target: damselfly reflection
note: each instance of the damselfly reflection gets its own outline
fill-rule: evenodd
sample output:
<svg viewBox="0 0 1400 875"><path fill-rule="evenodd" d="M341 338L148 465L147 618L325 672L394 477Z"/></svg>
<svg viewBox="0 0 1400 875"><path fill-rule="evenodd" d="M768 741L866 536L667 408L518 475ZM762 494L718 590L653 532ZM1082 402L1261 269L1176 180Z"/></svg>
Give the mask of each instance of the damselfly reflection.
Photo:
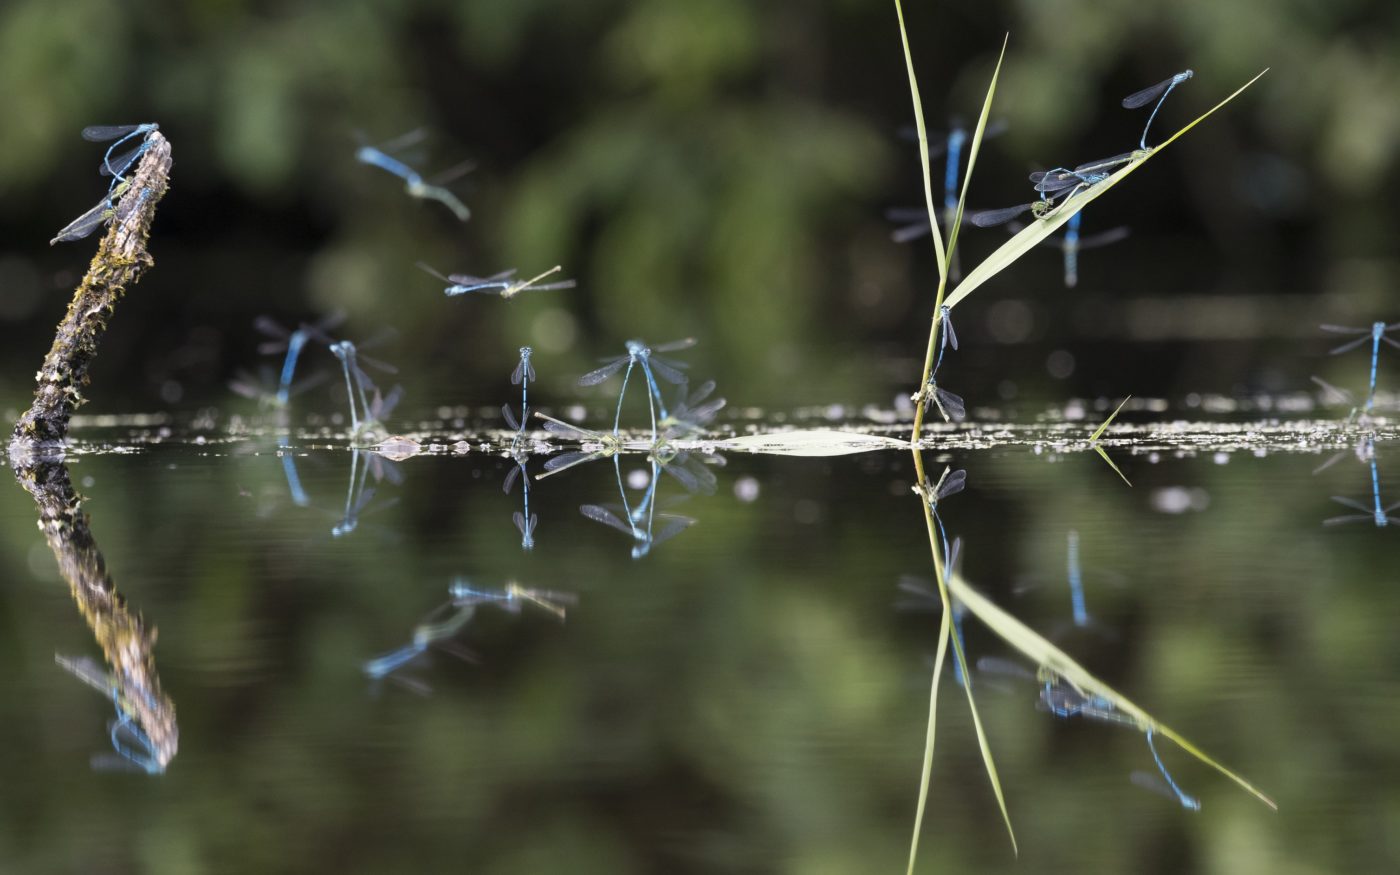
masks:
<svg viewBox="0 0 1400 875"><path fill-rule="evenodd" d="M515 582L508 582L503 589L495 590L480 587L468 579L458 577L449 587L449 594L458 606L490 604L510 613L519 614L525 605L532 605L562 621L567 618L567 608L575 606L578 601L577 595L571 592L524 587Z"/></svg>
<svg viewBox="0 0 1400 875"><path fill-rule="evenodd" d="M1329 354L1338 355L1359 347L1367 341L1371 341L1371 359L1368 397L1364 409L1369 412L1374 406L1380 344L1384 342L1393 347L1400 348L1400 342L1387 334L1400 329L1400 323L1387 324L1378 321L1368 328L1363 328L1324 324L1319 327L1324 331L1337 334L1350 334L1359 336L1330 350Z"/></svg>
<svg viewBox="0 0 1400 875"><path fill-rule="evenodd" d="M586 517L630 536L633 540L632 559L639 559L649 554L652 549L676 536L696 522L694 518L671 513L657 513L656 492L660 477L661 464L654 454L650 457L650 471L645 490L640 500L633 505L624 486L619 459L614 457L616 478L621 504L587 504L580 506L580 512Z"/></svg>
<svg viewBox="0 0 1400 875"><path fill-rule="evenodd" d="M475 614L476 603L459 604L454 601L448 601L429 612L414 628L409 643L362 663L362 670L367 677L376 681L388 678L424 695L432 690L425 682L409 676L405 669L424 660L430 649L454 656L466 662L476 662L476 657L466 647L454 640Z"/></svg>
<svg viewBox="0 0 1400 875"><path fill-rule="evenodd" d="M527 469L528 455L521 452L512 454L511 458L512 466L508 468L503 484L503 492L510 495L517 480L522 483L522 493L523 509L513 513L512 520L522 537L521 548L529 551L535 546L534 533L538 524L538 516L530 512L530 479Z"/></svg>
<svg viewBox="0 0 1400 875"><path fill-rule="evenodd" d="M1077 530L1071 529L1066 534L1065 580L1069 596L1070 620L1054 622L1048 637L1053 640L1062 639L1067 633L1091 630L1106 638L1116 637L1113 631L1095 620L1088 610L1083 568L1081 561L1080 536ZM1032 578L1020 581L1013 587L1013 593L1018 596L1030 591L1044 588L1046 580ZM1123 582L1121 575L1097 573L1093 576L1098 580L1106 579L1121 586Z"/></svg>
<svg viewBox="0 0 1400 875"><path fill-rule="evenodd" d="M408 644L364 662L361 670L372 680L391 679L421 694L428 694L432 690L424 681L410 676L405 669L422 663L432 651L447 653L467 662L478 662L477 657L458 640L481 606L490 605L512 614L519 614L525 604L532 605L563 622L569 608L578 602L574 593L524 587L512 581L502 589L481 588L468 579L459 577L453 580L448 589L449 600L431 611L415 626Z"/></svg>
<svg viewBox="0 0 1400 875"><path fill-rule="evenodd" d="M356 448L351 448L352 459L343 514L330 531L334 538L344 537L355 531L359 526L361 516L369 510L376 493L375 487L366 485L372 475L376 483L386 480L396 485L402 482L402 474L394 463L377 453ZM398 502L394 499L376 506L373 510L383 510Z"/></svg>
<svg viewBox="0 0 1400 875"><path fill-rule="evenodd" d="M153 775L163 774L168 760L139 723L140 711L158 708L153 697L146 695L146 708L142 709L127 698L116 678L108 673L94 660L88 657L66 657L55 653L55 663L112 702L116 713L116 718L108 722L109 739L115 754L93 754L90 765L96 770L119 770L138 771Z"/></svg>
<svg viewBox="0 0 1400 875"><path fill-rule="evenodd" d="M978 670L985 673L1012 677L1031 681L1041 686L1036 708L1062 719L1079 718L1120 726L1129 726L1144 732L1148 748L1172 797L1188 810L1199 810L1201 803L1183 792L1169 773L1155 746L1153 728L1117 709L1113 702L1103 696L1086 693L1045 667L1034 673L1017 662L994 657L983 657L976 662ZM1134 776L1133 782L1145 787L1150 783Z"/></svg>
<svg viewBox="0 0 1400 875"><path fill-rule="evenodd" d="M1329 526L1352 522L1371 521L1377 527L1385 527L1391 524L1400 524L1400 517L1391 515L1400 509L1400 501L1387 506L1382 505L1379 485L1378 466L1372 449L1369 460L1373 501L1370 507L1360 501L1342 496L1332 496L1333 501L1345 507L1360 511L1360 513L1337 516L1324 520L1324 525Z"/></svg>
<svg viewBox="0 0 1400 875"><path fill-rule="evenodd" d="M1316 475L1336 464L1348 455L1353 455L1360 464L1370 464L1375 458L1374 435L1364 435L1352 449L1339 452L1317 467L1313 469L1312 474ZM1322 384L1327 385L1315 377L1313 379Z"/></svg>
<svg viewBox="0 0 1400 875"><path fill-rule="evenodd" d="M437 175L430 180L425 180L422 175L394 154L422 142L426 137L426 129L420 128L378 146L362 145L355 153L356 160L367 165L377 167L404 180L406 193L411 197L421 200L435 200L450 209L459 221L466 222L470 217L470 209L444 185L473 168L472 162L464 162Z"/></svg>
<svg viewBox="0 0 1400 875"><path fill-rule="evenodd" d="M939 505L942 500L959 493L965 488L967 475L964 469L953 470L946 465L938 481L931 485L926 481L916 486L915 491L919 492L928 504L939 531L945 556L948 556L948 543L946 531L939 513Z"/></svg>
<svg viewBox="0 0 1400 875"><path fill-rule="evenodd" d="M620 427L620 416L628 382L634 366L640 365L646 379L651 420L652 441L658 440L658 410L663 421L669 416L655 377L659 376L673 385L685 385L689 379L682 371L689 366L682 362L657 356L655 352L672 352L690 348L696 344L695 338L686 338L650 347L641 339L627 340L625 354L609 359L604 359L605 364L579 378L578 386L591 386L601 383L627 365L619 394L613 434L618 434Z"/></svg>
<svg viewBox="0 0 1400 875"><path fill-rule="evenodd" d="M1147 743L1161 777L1142 771L1133 771L1129 777L1136 785L1160 794L1179 803L1183 808L1193 811L1199 811L1201 807L1199 800L1185 793L1171 776L1155 746L1153 729L1149 727L1145 732Z"/></svg>
<svg viewBox="0 0 1400 875"><path fill-rule="evenodd" d="M941 611L942 599L927 580L911 576L902 576L896 586L903 595L894 605L898 611ZM963 623L967 612L965 605L955 597L950 597L952 612L952 627L960 648L966 656L967 650ZM954 538L945 563L945 575L956 575L961 552L962 538ZM965 684L961 662L953 659L954 680L960 687Z"/></svg>

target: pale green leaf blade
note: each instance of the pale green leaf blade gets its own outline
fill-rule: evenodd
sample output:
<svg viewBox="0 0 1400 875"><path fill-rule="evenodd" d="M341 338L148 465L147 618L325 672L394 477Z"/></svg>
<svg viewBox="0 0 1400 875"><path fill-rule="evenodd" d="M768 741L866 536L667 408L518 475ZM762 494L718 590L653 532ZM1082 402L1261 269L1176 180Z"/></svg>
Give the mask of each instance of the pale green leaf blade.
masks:
<svg viewBox="0 0 1400 875"><path fill-rule="evenodd" d="M892 449L910 449L909 441L878 435L832 429L806 429L747 435L707 442L703 445L705 449L741 451L760 454L825 457Z"/></svg>
<svg viewBox="0 0 1400 875"><path fill-rule="evenodd" d="M1091 443L1098 441L1099 439L1129 400L1133 396L1127 395L1114 410L1106 420L1092 433L1089 439Z"/></svg>

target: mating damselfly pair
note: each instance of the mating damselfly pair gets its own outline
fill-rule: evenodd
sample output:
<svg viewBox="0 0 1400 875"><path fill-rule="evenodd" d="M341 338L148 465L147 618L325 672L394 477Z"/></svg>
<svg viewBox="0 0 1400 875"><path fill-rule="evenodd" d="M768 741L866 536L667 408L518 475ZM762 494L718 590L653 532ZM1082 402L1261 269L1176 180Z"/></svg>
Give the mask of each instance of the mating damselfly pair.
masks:
<svg viewBox="0 0 1400 875"><path fill-rule="evenodd" d="M99 227L114 220L125 220L125 215L118 216L116 202L131 186L124 174L149 148L152 134L159 130L156 123L144 123L134 125L92 126L83 129L82 138L90 142L109 143L99 167L99 175L111 178L107 192L97 204L61 229L50 242L50 245L84 239ZM139 136L140 142L125 152L114 156L118 148ZM144 191L140 199L126 209L134 209L147 195Z"/></svg>
<svg viewBox="0 0 1400 875"><path fill-rule="evenodd" d="M991 227L1005 224L1028 211L1037 219L1049 219L1060 213L1075 196L1108 179L1116 170L1153 151L1146 145L1146 137L1157 112L1166 98L1175 87L1193 76L1193 71L1188 69L1152 86L1141 90L1123 99L1122 104L1125 108L1135 109L1156 102L1142 133L1138 149L1110 157L1082 163L1071 168L1059 167L1030 174L1030 180L1038 197L1034 201L1003 209L976 211L969 216L969 221L979 227Z"/></svg>

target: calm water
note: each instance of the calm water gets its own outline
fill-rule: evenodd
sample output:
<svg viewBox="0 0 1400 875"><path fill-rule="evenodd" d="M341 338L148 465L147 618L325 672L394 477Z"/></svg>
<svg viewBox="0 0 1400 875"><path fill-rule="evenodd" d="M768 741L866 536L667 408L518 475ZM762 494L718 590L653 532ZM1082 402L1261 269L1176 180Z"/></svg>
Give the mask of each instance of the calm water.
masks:
<svg viewBox="0 0 1400 875"><path fill-rule="evenodd" d="M341 536L352 455L342 448L300 449L295 463L308 504L294 503L281 462L265 442L171 443L69 458L69 469L116 587L158 634L154 665L178 720L178 748L162 774L93 770L93 755L108 751L112 703L55 665L55 654L104 658L36 524L35 500L17 485L4 492L3 682L5 787L0 869L18 872L903 872L916 796L938 615L895 611L899 576L933 574L908 452L883 452L829 459L729 456L712 495L691 495L663 474L656 509L695 521L635 561L633 537L580 514L579 506L619 501L613 464L599 461L533 484L536 547L524 552L512 519L522 495L500 490L509 463L482 453L411 457L378 483L354 530ZM1022 872L1299 872L1392 870L1400 860L1400 780L1397 531L1365 520L1324 528L1322 520L1350 512L1328 496L1373 502L1370 466L1351 454L1313 475L1330 453L1204 453L1185 459L1114 454L1135 486L1130 490L1091 453L1054 457L1022 446L958 451L948 459L968 471L968 489L940 508L950 532L964 538L962 574L1128 696L1278 800L1276 814L1168 742L1158 745L1179 784L1203 804L1198 814L1131 784L1129 772L1154 768L1139 732L1037 712L1035 687L977 676L979 700L1021 845ZM963 694L946 675L920 872L1008 871L1014 860L981 764ZM517 584L574 594L565 621L534 605L481 606L459 632L402 669L403 680L367 678L363 663L405 645L459 577L485 588ZM1066 577L1067 532L1077 530L1091 629L1073 629ZM1376 447L1382 503L1400 494L1400 458L1386 442ZM644 498L648 466L635 456L621 466L633 506ZM969 657L1014 655L970 620Z"/></svg>

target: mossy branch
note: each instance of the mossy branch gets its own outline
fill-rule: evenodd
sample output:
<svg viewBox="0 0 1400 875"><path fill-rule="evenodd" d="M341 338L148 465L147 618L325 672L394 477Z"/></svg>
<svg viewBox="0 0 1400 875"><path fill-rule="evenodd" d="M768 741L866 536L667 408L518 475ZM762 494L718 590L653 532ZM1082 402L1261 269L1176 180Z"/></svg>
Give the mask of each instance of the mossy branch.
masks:
<svg viewBox="0 0 1400 875"><path fill-rule="evenodd" d="M157 131L149 135L145 154L114 203L109 227L59 326L51 348L38 374L34 402L15 425L11 445L12 454L63 447L72 413L85 401L81 390L88 382L88 370L120 298L155 263L147 250L147 242L156 207L166 191L172 162L170 143Z"/></svg>

